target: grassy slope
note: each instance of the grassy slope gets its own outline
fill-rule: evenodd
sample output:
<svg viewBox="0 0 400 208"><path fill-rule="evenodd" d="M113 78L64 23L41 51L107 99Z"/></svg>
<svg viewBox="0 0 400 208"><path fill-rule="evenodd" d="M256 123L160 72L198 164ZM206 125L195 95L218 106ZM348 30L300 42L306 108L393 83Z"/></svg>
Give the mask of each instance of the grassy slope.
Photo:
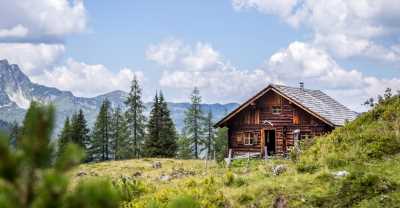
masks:
<svg viewBox="0 0 400 208"><path fill-rule="evenodd" d="M267 161L255 160L248 165L245 161L236 161L230 169L211 163L206 170L204 161L186 160L154 159L132 160L83 165L79 167L71 173L75 183L85 178L103 176L115 180L123 176L134 181L135 195L127 198L126 207L164 207L172 200L180 196L189 196L193 198L203 207L270 207L278 197L282 198L288 203L289 207L400 207L400 97L395 97L384 102L369 112L362 115L356 120L324 137L318 138L317 142L301 154L300 159L295 162L288 160L271 160ZM279 176L273 176L271 168L278 164L285 164L288 170ZM334 177L334 172L346 170L350 175L343 177ZM151 165L153 161L161 161L162 169L153 169ZM165 181L159 179L161 175L173 176L171 180ZM79 171L87 172L87 176L76 176ZM136 172L141 172L141 176L133 176Z"/></svg>

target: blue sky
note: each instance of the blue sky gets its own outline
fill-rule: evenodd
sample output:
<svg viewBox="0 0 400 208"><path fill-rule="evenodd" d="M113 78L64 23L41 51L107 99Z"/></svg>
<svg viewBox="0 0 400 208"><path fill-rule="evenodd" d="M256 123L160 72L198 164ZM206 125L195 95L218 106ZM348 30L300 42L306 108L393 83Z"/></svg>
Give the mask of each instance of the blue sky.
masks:
<svg viewBox="0 0 400 208"><path fill-rule="evenodd" d="M19 64L24 72L35 82L71 91L77 96L94 96L114 90L128 90L130 80L135 74L142 83L145 101L150 100L157 89L162 89L169 101L186 101L194 86L199 86L205 102L241 102L270 83L276 83L296 86L300 80L309 88L322 90L358 112L366 109L360 105L365 99L383 92L387 86L395 90L400 89L400 5L394 0L336 0L328 1L284 0L217 0L190 1L122 0L118 1L72 0L28 0L18 1L6 0L0 3L0 58L7 58L10 62Z"/></svg>

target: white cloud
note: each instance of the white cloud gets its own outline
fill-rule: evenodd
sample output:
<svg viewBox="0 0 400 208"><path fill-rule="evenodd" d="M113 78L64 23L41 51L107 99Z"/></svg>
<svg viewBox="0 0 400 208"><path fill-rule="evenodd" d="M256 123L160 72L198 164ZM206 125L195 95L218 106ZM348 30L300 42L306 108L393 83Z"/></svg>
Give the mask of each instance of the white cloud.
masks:
<svg viewBox="0 0 400 208"><path fill-rule="evenodd" d="M31 37L51 36L61 37L67 34L85 31L87 22L86 11L82 0L17 0L2 0L0 8L0 29L6 33L2 37L24 38L29 30L29 32ZM7 32L6 30L13 28Z"/></svg>
<svg viewBox="0 0 400 208"><path fill-rule="evenodd" d="M378 1L370 0L331 0L327 1L313 0L283 1L261 0L232 0L233 7L237 9L254 8L261 12L272 15L277 15L283 18L287 22L294 27L299 27L304 25L311 29L314 35L313 39L310 43L331 52L338 57L345 58L353 56L360 56L368 58L387 62L400 61L400 52L393 50L392 45L385 45L381 43L387 40L398 42L398 34L400 30L400 3L396 0L382 0Z"/></svg>
<svg viewBox="0 0 400 208"><path fill-rule="evenodd" d="M265 70L274 76L274 80L280 80L285 83L291 85L296 85L300 81L304 81L307 87L314 89L321 89L341 102L353 109L361 111L365 109L360 104L370 97L374 97L379 94L382 94L387 87L397 90L400 90L400 78L382 79L375 77L365 75L361 72L355 69L346 69L337 64L327 52L318 48L314 47L310 44L299 42L293 42L285 49L272 55L265 66Z"/></svg>
<svg viewBox="0 0 400 208"><path fill-rule="evenodd" d="M205 102L231 102L240 99L246 98L261 87L272 81L269 76L262 70L256 70L250 71L242 70L238 70L227 61L222 58L221 56L210 44L199 42L192 46L177 40L171 41L170 39L162 42L158 45L151 45L147 51L147 56L150 60L154 60L164 68L160 82L161 87L179 90L174 100L186 100L190 92L195 86L199 87L202 93ZM165 61L165 59L154 59L156 53L158 56L162 51L174 51L174 59L166 59L174 61ZM177 42L179 42L179 47L175 47ZM173 49L170 50L168 46ZM157 48L160 50L155 50Z"/></svg>
<svg viewBox="0 0 400 208"><path fill-rule="evenodd" d="M93 96L109 92L115 90L129 90L130 82L135 74L141 82L144 80L144 74L140 71L133 71L128 68L124 68L117 72L113 72L103 65L100 64L92 65L81 62L78 62L70 58L65 65L58 66L51 70L46 70L43 74L36 76L32 76L32 81L49 86L55 87L59 89L72 91L75 95L82 96Z"/></svg>
<svg viewBox="0 0 400 208"><path fill-rule="evenodd" d="M53 64L64 54L65 50L64 45L60 44L47 44L39 43L41 44L23 43L0 43L0 59L7 59L11 63L18 64L24 73L25 73L29 76L41 74L48 67Z"/></svg>
<svg viewBox="0 0 400 208"><path fill-rule="evenodd" d="M9 37L25 37L28 33L28 29L26 28L20 24L19 24L14 27L9 29L0 29L0 38Z"/></svg>
<svg viewBox="0 0 400 208"><path fill-rule="evenodd" d="M332 96L347 106L358 111L362 111L366 109L361 105L368 97L374 97L378 94L382 94L387 87L397 90L400 89L400 78L383 79L371 76L367 76L357 69L347 69L341 66L330 56L328 52L315 46L311 43L297 42L291 43L288 47L277 52L267 59L266 64L259 69L251 70L240 70L233 66L218 53L210 44L198 43L192 46L180 42L180 50L175 51L174 61L164 65L165 62L158 62L164 69L160 82L160 86L176 92L175 99L180 101L185 100L194 86L200 87L205 102L220 102L243 101L270 83L283 84L291 86L297 86L299 81L304 81L307 87L311 89L320 89ZM168 41L159 43L165 47ZM193 59L197 61L187 62L188 58Z"/></svg>

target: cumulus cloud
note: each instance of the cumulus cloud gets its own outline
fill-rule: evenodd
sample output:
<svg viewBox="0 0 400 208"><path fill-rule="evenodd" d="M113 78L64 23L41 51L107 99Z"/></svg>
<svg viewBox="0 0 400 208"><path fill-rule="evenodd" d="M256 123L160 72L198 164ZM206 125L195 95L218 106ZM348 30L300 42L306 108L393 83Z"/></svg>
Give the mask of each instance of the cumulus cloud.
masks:
<svg viewBox="0 0 400 208"><path fill-rule="evenodd" d="M5 0L1 2L0 13L0 38L6 39L13 38L10 40L19 41L23 41L27 39L46 37L46 38L53 37L59 38L68 34L81 32L86 29L87 22L86 11L82 0L76 0L72 1L66 0L21 0L17 1L13 0ZM29 37L27 35L29 31Z"/></svg>
<svg viewBox="0 0 400 208"><path fill-rule="evenodd" d="M399 42L398 33L400 30L400 3L396 0L383 0L379 1L357 0L337 0L327 1L311 0L307 1L303 0L289 0L283 1L261 0L232 0L233 7L237 10L253 8L261 12L272 15L277 15L281 17L293 27L306 26L313 32L314 36L310 43L331 52L336 56L343 58L355 56L360 56L381 61L400 62L400 53L392 48L391 44L382 44L382 42Z"/></svg>
<svg viewBox="0 0 400 208"><path fill-rule="evenodd" d="M28 33L28 29L26 28L20 24L19 24L14 27L9 29L0 29L0 38L9 37L25 37Z"/></svg>
<svg viewBox="0 0 400 208"><path fill-rule="evenodd" d="M34 76L43 73L43 70L52 65L64 54L65 48L63 44L46 44L42 43L38 44L28 43L0 43L0 59L7 59L10 63L14 63L19 65L23 72L30 76Z"/></svg>
<svg viewBox="0 0 400 208"><path fill-rule="evenodd" d="M177 40L168 39L157 45L150 45L147 51L147 58L156 62L162 66L163 70L160 82L160 87L170 88L181 91L176 98L178 100L187 100L187 96L196 85L203 93L205 101L210 102L218 101L219 102L229 102L236 101L247 97L261 87L272 81L264 70L254 70L250 71L244 70L240 70L233 66L226 60L208 43L199 42L192 46ZM160 59L155 59L152 57L166 57L162 53L167 51L174 51L174 54L168 54L174 58Z"/></svg>
<svg viewBox="0 0 400 208"><path fill-rule="evenodd" d="M346 69L342 67L324 50L314 47L310 44L301 42L293 42L286 48L272 55L266 63L265 70L270 72L269 74L273 75L275 80L280 80L285 83L291 85L296 85L300 81L305 81L307 87L314 89L321 89L353 109L361 111L365 109L360 104L370 97L374 97L378 94L382 94L387 87L397 90L400 90L400 78L383 79L365 75L357 69Z"/></svg>
<svg viewBox="0 0 400 208"><path fill-rule="evenodd" d="M75 95L82 96L94 96L116 90L129 90L130 82L135 74L141 83L144 79L144 74L140 71L134 71L128 68L123 68L117 72L113 72L103 65L97 64L92 65L70 59L68 59L65 65L58 66L51 70L47 70L42 74L32 77L32 81L42 84L59 88L59 89L72 91Z"/></svg>

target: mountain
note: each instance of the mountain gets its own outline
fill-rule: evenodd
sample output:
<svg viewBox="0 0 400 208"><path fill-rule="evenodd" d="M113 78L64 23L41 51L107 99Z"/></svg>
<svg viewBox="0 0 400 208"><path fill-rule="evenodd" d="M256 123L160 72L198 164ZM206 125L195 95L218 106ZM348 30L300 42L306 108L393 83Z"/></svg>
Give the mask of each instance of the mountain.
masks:
<svg viewBox="0 0 400 208"><path fill-rule="evenodd" d="M56 108L56 132L62 127L64 119L80 109L82 109L88 121L89 125L93 125L102 101L107 98L111 102L112 106L116 106L125 107L124 103L127 93L123 91L115 91L94 97L90 98L74 96L70 91L63 91L53 87L49 87L34 83L24 74L16 64L9 64L7 60L0 60L0 119L9 122L17 121L21 122L31 101L36 101L47 104L52 103ZM190 104L188 103L174 103L170 102L168 105L173 119L178 130L182 130L183 124L184 112ZM200 107L206 111L211 110L216 121L218 119L238 106L235 102L228 104L204 104ZM145 103L146 109L145 115L148 115L151 107L151 102Z"/></svg>

